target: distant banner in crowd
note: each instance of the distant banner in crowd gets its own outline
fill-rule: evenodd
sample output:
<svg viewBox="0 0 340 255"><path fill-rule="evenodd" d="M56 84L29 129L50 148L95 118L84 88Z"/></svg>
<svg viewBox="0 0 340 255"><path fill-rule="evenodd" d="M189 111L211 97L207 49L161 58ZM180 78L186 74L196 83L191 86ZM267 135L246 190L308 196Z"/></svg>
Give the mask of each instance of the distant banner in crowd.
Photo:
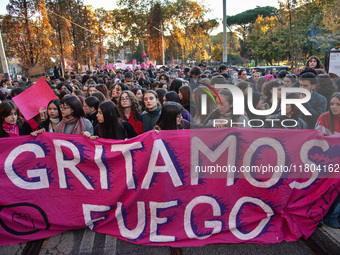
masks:
<svg viewBox="0 0 340 255"><path fill-rule="evenodd" d="M85 72L89 70L89 66L87 65L82 65L82 72Z"/></svg>
<svg viewBox="0 0 340 255"><path fill-rule="evenodd" d="M65 231L89 227L95 231L113 236L137 244L175 246L198 246L216 243L239 243L243 242L269 244L309 237L336 197L340 189L339 178L322 178L324 166L332 173L339 170L335 164L340 162L340 136L324 137L313 130L269 130L229 128L196 130L161 131L159 135L152 131L126 141L99 139L92 141L79 135L45 133L36 137L0 138L0 178L1 186L0 209L0 246L45 238L59 234ZM266 179L259 179L256 174L246 173L241 167L260 165L284 166L304 166L310 175L303 179L285 176L280 172L274 172ZM229 170L227 178L217 175L213 179L211 174L235 166L237 171ZM320 167L321 171L312 171L313 166ZM210 163L210 170L204 169Z"/></svg>
<svg viewBox="0 0 340 255"><path fill-rule="evenodd" d="M44 79L45 78L40 78L36 83L12 99L17 106L20 110L26 120L29 120L36 116L39 112L40 107L47 107L49 101L53 100L58 98Z"/></svg>

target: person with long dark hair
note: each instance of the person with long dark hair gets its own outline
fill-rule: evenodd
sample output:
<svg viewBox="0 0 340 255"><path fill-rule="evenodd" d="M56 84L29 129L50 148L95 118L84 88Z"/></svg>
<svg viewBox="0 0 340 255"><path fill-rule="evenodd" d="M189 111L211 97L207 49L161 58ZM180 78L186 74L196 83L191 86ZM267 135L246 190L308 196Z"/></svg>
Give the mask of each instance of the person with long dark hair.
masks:
<svg viewBox="0 0 340 255"><path fill-rule="evenodd" d="M92 96L97 98L99 100L99 104L105 101L106 101L105 97L103 93L99 91L95 91L97 92L94 92L93 91Z"/></svg>
<svg viewBox="0 0 340 255"><path fill-rule="evenodd" d="M17 107L14 103L13 101L5 100L0 104L0 137L16 137L20 135L28 135L33 131L28 123L29 122L24 121L22 117L19 116L19 111Z"/></svg>
<svg viewBox="0 0 340 255"><path fill-rule="evenodd" d="M123 140L129 138L135 137L137 135L132 126L126 121L121 121L117 113L118 112L115 105L112 101L105 101L99 105L97 117L99 123L96 127L94 132L94 136L89 132L84 132L83 135L93 140L98 138L115 139Z"/></svg>
<svg viewBox="0 0 340 255"><path fill-rule="evenodd" d="M62 118L62 114L60 108L60 100L58 99L54 99L49 102L47 106L47 110L41 107L40 110L39 110L43 120L38 126L38 130L31 133L33 136L37 136L37 134L40 134L44 132L55 132L56 130L57 125L58 125ZM45 113L47 113L46 120L45 117Z"/></svg>
<svg viewBox="0 0 340 255"><path fill-rule="evenodd" d="M245 114L247 115L248 119L252 121L252 126L257 127L262 127L263 123L265 123L265 116L255 114L250 111L248 104L248 94L246 94L245 97ZM251 94L253 107L254 108L257 110L265 110L266 108L266 104L265 104L261 94L257 91L253 91L252 96Z"/></svg>
<svg viewBox="0 0 340 255"><path fill-rule="evenodd" d="M315 91L322 95L326 98L327 102L327 110L329 110L330 102L332 96L337 90L337 88L334 81L333 80L329 75L325 74L321 74L316 77L317 81L315 89Z"/></svg>
<svg viewBox="0 0 340 255"><path fill-rule="evenodd" d="M156 125L154 129L158 131L163 130L172 130L185 129L189 129L191 124L187 121L183 119L182 115L183 107L178 103L170 101L170 102L165 103L162 108L162 111L157 121L156 120Z"/></svg>
<svg viewBox="0 0 340 255"><path fill-rule="evenodd" d="M315 129L321 132L327 136L335 135L340 133L340 92L337 92L332 95L330 103L330 107L329 111L324 113L320 115L316 123ZM340 223L339 219L340 215L340 193L338 193L337 197L333 203L323 219L323 222L332 227L336 228L340 228Z"/></svg>
<svg viewBox="0 0 340 255"><path fill-rule="evenodd" d="M98 123L97 116L98 108L100 103L97 97L93 96L91 96L84 99L83 108L85 114L85 118L87 118L91 123L94 128Z"/></svg>
<svg viewBox="0 0 340 255"><path fill-rule="evenodd" d="M206 87L202 86L197 87L193 92L193 96L196 108L196 114L194 120L194 124L199 125L203 124L207 116L215 109L213 99L209 96L209 92L211 95L210 89ZM201 108L204 108L202 100L203 95L207 96L206 97L206 104L205 109L206 113L202 114L203 109Z"/></svg>
<svg viewBox="0 0 340 255"><path fill-rule="evenodd" d="M138 87L134 87L136 88L132 88L131 91L133 92L137 99L140 105L141 107L142 105L143 96L143 92L144 92L142 88Z"/></svg>
<svg viewBox="0 0 340 255"><path fill-rule="evenodd" d="M270 128L276 128L303 129L307 129L308 127L306 122L300 117L302 113L298 107L294 104L286 104L286 113L284 116L281 111L281 110L276 114L271 115L268 119L276 119L280 121L275 121L271 122L265 121L265 127ZM287 99L298 99L301 97L296 93L291 93L287 95Z"/></svg>
<svg viewBox="0 0 340 255"><path fill-rule="evenodd" d="M89 131L93 135L93 127L91 123L88 119L84 118L85 114L84 113L83 106L79 98L75 96L67 96L60 100L61 105L62 121L58 124L56 128L56 132L60 133L73 134L81 134L85 131Z"/></svg>
<svg viewBox="0 0 340 255"><path fill-rule="evenodd" d="M177 78L173 80L170 85L170 91L175 91L177 95L179 93L179 89L183 84L182 79Z"/></svg>
<svg viewBox="0 0 340 255"><path fill-rule="evenodd" d="M170 91L166 93L165 94L163 98L163 104L167 102L168 102L172 101L180 104L180 99L178 93L177 95L175 91ZM188 121L193 123L193 119L189 112L185 109L182 112L182 117Z"/></svg>
<svg viewBox="0 0 340 255"><path fill-rule="evenodd" d="M101 84L97 84L99 85L95 85L97 86L95 87L97 91L102 92L105 97L106 100L110 100L110 97L109 92L106 86L107 85Z"/></svg>
<svg viewBox="0 0 340 255"><path fill-rule="evenodd" d="M182 105L190 114L193 118L195 117L196 113L196 106L193 100L192 91L190 86L186 85L179 87L179 91L178 95Z"/></svg>
<svg viewBox="0 0 340 255"><path fill-rule="evenodd" d="M328 136L340 133L340 92L337 92L332 95L330 102L330 106L329 111L326 112L320 115L316 123L315 128L324 134Z"/></svg>
<svg viewBox="0 0 340 255"><path fill-rule="evenodd" d="M273 88L277 88L277 101L278 99L276 110L275 108L274 114L276 114L280 111L281 99L281 90L284 86L284 82L278 79L275 79L265 83L263 89L262 93L266 96L265 101L265 102L271 109L274 100L273 89Z"/></svg>
<svg viewBox="0 0 340 255"><path fill-rule="evenodd" d="M158 88L154 91L157 93L159 100L161 106L163 106L163 104L164 96L167 92L168 91L162 88Z"/></svg>
<svg viewBox="0 0 340 255"><path fill-rule="evenodd" d="M284 83L285 87L289 87L295 83L296 81L296 76L293 74L288 74L284 77L283 81L284 79Z"/></svg>
<svg viewBox="0 0 340 255"><path fill-rule="evenodd" d="M324 69L324 67L321 62L319 58L315 56L310 56L312 57L309 57L306 63L305 67L310 67L314 69Z"/></svg>
<svg viewBox="0 0 340 255"><path fill-rule="evenodd" d="M111 94L111 101L113 101L117 106L118 102L118 99L120 95L123 92L121 91L129 90L129 89L125 84L121 83L116 83L118 84L113 84L113 85L110 90Z"/></svg>
<svg viewBox="0 0 340 255"><path fill-rule="evenodd" d="M138 135L143 133L143 125L141 113L141 108L137 99L135 95L130 91L126 90L121 93L118 102L118 110L119 114L122 119L127 121L131 124L135 131Z"/></svg>

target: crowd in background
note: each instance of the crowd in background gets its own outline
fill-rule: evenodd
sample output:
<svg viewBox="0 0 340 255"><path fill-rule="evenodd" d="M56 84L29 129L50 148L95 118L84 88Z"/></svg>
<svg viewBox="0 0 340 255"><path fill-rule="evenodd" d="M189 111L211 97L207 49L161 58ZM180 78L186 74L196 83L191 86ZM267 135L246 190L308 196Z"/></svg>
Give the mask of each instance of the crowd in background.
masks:
<svg viewBox="0 0 340 255"><path fill-rule="evenodd" d="M273 68L267 73L262 73L260 68L244 68L240 69L230 66L209 67L204 64L182 68L177 66L154 68L150 65L148 69L122 70L95 70L80 74L71 72L61 76L59 70L54 69L54 75L44 78L60 100L53 100L47 105L41 105L40 113L31 120L24 120L19 111L11 99L33 84L25 78L19 81L5 79L1 81L0 96L1 103L0 108L0 136L5 137L26 134L36 135L43 132L56 132L78 134L83 134L94 139L98 137L116 139L124 139L133 137L153 129L158 130L218 127L279 128L317 129L327 135L340 133L340 93L340 79L328 76L317 56L313 56L308 59L306 64L297 77L286 70L277 71ZM286 114L281 113L281 91L282 87L301 87L311 92L311 99L302 105L312 114L309 116L301 113L301 109L293 104L286 105ZM227 89L214 88L216 84L225 84L237 86L245 95L245 112L240 115L233 114L233 94ZM304 98L304 93L289 93L286 97L290 99ZM261 111L271 109L271 113L266 116L255 114L253 109ZM251 97L252 110L248 103L247 97ZM207 102L202 102L203 94ZM221 122L215 120L227 120Z"/></svg>
<svg viewBox="0 0 340 255"><path fill-rule="evenodd" d="M17 107L11 99L33 85L26 77L19 81L5 79L1 81L0 94L0 137L12 137L29 134L36 136L44 132L53 132L83 135L90 138L129 139L151 130L157 133L161 130L168 130L216 127L279 128L316 129L328 136L340 133L340 79L327 74L318 58L312 55L298 76L283 70L277 72L274 67L269 73L262 73L259 68L244 68L240 69L230 66L222 65L217 68L200 64L190 68L177 66L154 68L150 65L148 69L122 70L95 70L80 74L71 72L61 76L57 69L53 75L44 78L59 99L52 100L46 105L41 105L39 112L33 119L25 120ZM311 99L303 105L312 115L301 114L301 109L294 104L287 104L285 115L281 111L281 89L285 87L300 87L310 91ZM244 114L235 115L233 111L233 95L229 89L214 88L218 84L225 84L236 86L243 92L246 99ZM335 203L338 209L325 220L329 225L339 227L339 201ZM302 93L289 93L286 97L290 99L304 98L306 95ZM272 110L270 115L254 114L255 110ZM248 104L247 97L251 97L252 106ZM205 97L206 103L201 101Z"/></svg>

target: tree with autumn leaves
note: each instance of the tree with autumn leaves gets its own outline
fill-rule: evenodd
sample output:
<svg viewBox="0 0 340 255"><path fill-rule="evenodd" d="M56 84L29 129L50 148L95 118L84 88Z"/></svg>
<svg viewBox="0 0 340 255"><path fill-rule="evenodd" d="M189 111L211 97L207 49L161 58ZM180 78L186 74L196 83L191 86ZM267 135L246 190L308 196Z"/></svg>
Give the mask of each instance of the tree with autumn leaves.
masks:
<svg viewBox="0 0 340 255"><path fill-rule="evenodd" d="M34 65L42 65L48 68L54 65L51 60L64 64L64 59L78 71L81 65L100 66L105 64L104 56L108 52L114 56L121 48L128 48L142 61L142 54L147 54L152 61L162 62L162 46L161 39L163 34L165 51L165 59L167 63L174 63L176 59L185 64L188 60L203 61L208 62L212 57L216 62L222 59L222 53L223 35L210 36L211 31L219 25L216 19L207 19L209 11L205 6L193 0L156 1L152 0L118 0L116 9L110 11L102 9L93 10L92 6L86 6L82 0L10 0L7 10L8 14L3 19L1 28L4 39L7 57L20 57L24 72ZM272 7L258 7L233 16L228 17L228 47L230 56L238 58L243 57L243 62L250 59L262 61L272 64L284 60L288 60L295 66L302 62L310 55L317 55L322 58L324 50L339 46L339 6L336 0L281 0L281 5L278 10Z"/></svg>
<svg viewBox="0 0 340 255"><path fill-rule="evenodd" d="M164 36L165 54L166 62L171 62L175 59L180 59L183 63L188 59L194 59L199 62L202 60L208 60L210 55L209 42L209 35L213 29L217 27L218 23L216 19L211 19L207 20L204 16L208 13L208 9L203 5L191 0L161 1L143 0L119 0L117 9L111 12L112 32L115 36L115 42L111 42L116 48L129 46L133 51L142 47L143 53L147 53L151 60L161 63L162 57L162 48L161 37Z"/></svg>
<svg viewBox="0 0 340 255"><path fill-rule="evenodd" d="M7 7L9 14L4 17L2 24L2 30L7 51L7 56L18 56L21 60L23 71L27 71L31 66L38 65L48 65L50 62L51 52L50 50L52 43L49 37L49 33L52 29L48 20L46 12L46 7L44 2L29 0L16 1L10 0L10 3Z"/></svg>
<svg viewBox="0 0 340 255"><path fill-rule="evenodd" d="M8 57L19 57L24 71L27 72L29 68L38 65L49 67L53 66L51 59L54 59L62 64L64 70L64 60L68 60L77 72L81 65L87 64L92 65L103 65L106 52L104 44L107 36L106 25L109 23L107 11L100 9L95 11L91 8L84 5L83 1L79 0L11 0L7 6L8 15L4 17L1 28L4 39L6 51Z"/></svg>

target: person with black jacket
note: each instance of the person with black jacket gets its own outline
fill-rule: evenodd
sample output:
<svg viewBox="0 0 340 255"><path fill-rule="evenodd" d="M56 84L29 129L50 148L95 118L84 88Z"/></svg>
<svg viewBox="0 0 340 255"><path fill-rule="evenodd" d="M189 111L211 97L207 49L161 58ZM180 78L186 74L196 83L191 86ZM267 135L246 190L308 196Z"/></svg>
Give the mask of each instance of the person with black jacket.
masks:
<svg viewBox="0 0 340 255"><path fill-rule="evenodd" d="M30 125L19 116L19 111L17 107L14 103L13 101L5 100L0 105L0 137L15 137L23 135L29 135L32 131Z"/></svg>
<svg viewBox="0 0 340 255"><path fill-rule="evenodd" d="M39 123L38 130L31 133L31 135L35 136L44 132L55 132L57 126L61 120L62 119L62 115L60 107L60 100L58 99L54 99L49 102L47 106L47 110L42 107L41 107L39 111L40 113L40 117L42 121Z"/></svg>

